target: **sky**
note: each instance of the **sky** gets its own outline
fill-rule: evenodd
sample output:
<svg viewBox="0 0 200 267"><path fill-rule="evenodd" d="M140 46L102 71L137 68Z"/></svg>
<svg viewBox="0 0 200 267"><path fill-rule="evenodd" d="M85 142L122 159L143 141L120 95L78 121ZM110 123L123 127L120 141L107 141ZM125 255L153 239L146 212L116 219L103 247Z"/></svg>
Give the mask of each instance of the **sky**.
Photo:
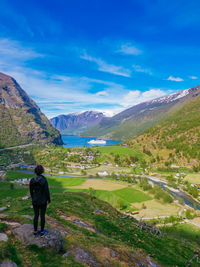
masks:
<svg viewBox="0 0 200 267"><path fill-rule="evenodd" d="M199 70L200 54L200 0L194 0L108 0L60 0L54 1L46 0L0 0L0 72L11 75L37 104L45 115L50 118L58 115L91 110L101 111L110 116L139 103L195 86L200 84L200 74Z"/></svg>

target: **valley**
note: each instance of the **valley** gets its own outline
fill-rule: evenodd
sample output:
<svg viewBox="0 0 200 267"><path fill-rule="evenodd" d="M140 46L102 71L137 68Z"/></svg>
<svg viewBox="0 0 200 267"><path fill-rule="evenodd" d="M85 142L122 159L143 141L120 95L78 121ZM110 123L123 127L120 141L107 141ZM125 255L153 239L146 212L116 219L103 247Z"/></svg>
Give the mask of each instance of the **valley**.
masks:
<svg viewBox="0 0 200 267"><path fill-rule="evenodd" d="M1 188L0 203L0 235L6 238L6 243L0 242L0 259L8 258L14 260L18 266L59 266L90 266L89 262L83 262L76 256L75 251L83 253L98 266L127 266L136 261L145 266L153 266L148 262L156 262L154 266L187 266L188 262L196 255L194 251L199 250L200 206L199 123L199 86L166 97L157 99L137 105L111 118L104 117L102 113L87 111L80 114L71 114L67 117L53 118L58 127L66 127L63 132L69 134L83 134L83 129L92 130L99 128L98 137L104 132L101 127L105 122L108 126L104 137L118 137L123 142L109 140L106 146L89 146L87 142L94 137L86 137L83 143L78 143L82 137L76 136L66 136L61 141L61 135L49 122L36 105L14 81L11 77L1 74L3 83L8 82L9 87L2 86L1 91L5 101L0 106L3 111L1 130L0 169L0 184ZM45 169L45 175L48 181L52 198L52 202L47 210L47 227L62 231L64 246L62 253L53 255L50 248L39 248L33 245L24 245L14 235L14 228L24 224L32 222L33 214L28 187L30 178L34 176L33 170L37 164L42 164ZM24 94L24 98L10 98L7 94L8 88L14 94ZM7 130L8 113L12 119ZM111 134L110 129L115 129L115 135ZM26 122L22 132L20 126ZM122 128L117 129L122 121ZM106 250L105 256L100 252ZM194 262L191 266L199 266ZM180 252L178 258L177 248ZM124 119L127 115L130 119Z"/></svg>

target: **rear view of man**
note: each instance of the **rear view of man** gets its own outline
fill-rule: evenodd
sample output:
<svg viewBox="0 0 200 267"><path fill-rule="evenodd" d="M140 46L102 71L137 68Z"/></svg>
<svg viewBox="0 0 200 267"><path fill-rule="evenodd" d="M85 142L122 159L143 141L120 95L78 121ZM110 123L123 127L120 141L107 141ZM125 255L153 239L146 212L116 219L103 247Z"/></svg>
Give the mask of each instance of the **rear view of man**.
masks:
<svg viewBox="0 0 200 267"><path fill-rule="evenodd" d="M42 174L44 173L44 169L42 165L38 165L35 169L35 173L37 176L31 179L30 184L29 183L31 197L34 210L34 236L38 236L40 232L40 236L42 237L45 235L46 231L44 230L45 222L45 215L47 204L48 203L50 203L50 195L49 190L48 183L46 179ZM40 213L41 225L41 231L38 231L38 221L39 215Z"/></svg>

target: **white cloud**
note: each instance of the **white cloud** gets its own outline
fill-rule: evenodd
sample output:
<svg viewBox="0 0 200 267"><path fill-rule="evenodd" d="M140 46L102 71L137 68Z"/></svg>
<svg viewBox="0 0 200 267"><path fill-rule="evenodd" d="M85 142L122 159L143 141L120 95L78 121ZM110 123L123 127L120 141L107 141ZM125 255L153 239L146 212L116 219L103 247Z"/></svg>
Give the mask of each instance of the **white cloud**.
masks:
<svg viewBox="0 0 200 267"><path fill-rule="evenodd" d="M167 79L167 80L172 81L179 82L184 81L182 78L178 77L169 76Z"/></svg>
<svg viewBox="0 0 200 267"><path fill-rule="evenodd" d="M193 79L194 80L199 78L196 76L189 76L190 79Z"/></svg>
<svg viewBox="0 0 200 267"><path fill-rule="evenodd" d="M111 64L106 63L106 62L99 58L89 56L85 52L83 56L82 54L80 57L85 60L89 61L94 62L98 65L98 70L100 71L109 73L117 75L126 77L130 77L131 76L131 72L130 70L125 68L122 66L118 66Z"/></svg>
<svg viewBox="0 0 200 267"><path fill-rule="evenodd" d="M79 76L55 74L54 75L26 67L26 62L31 59L42 56L31 48L25 47L14 41L9 40L1 42L0 38L0 67L1 71L15 78L20 85L28 94L38 104L41 109L49 118L61 114L66 114L75 112L79 112L83 110L99 110L105 112L111 116L121 111L126 108L151 99L164 95L163 91L159 89L150 89L143 93L138 90L130 90L123 85L114 82ZM130 75L130 70L123 69L123 67L113 65L105 63L103 60L84 55L85 59L96 63L100 69L118 72L118 75L126 76ZM14 51L6 51L6 43L10 49ZM123 72L120 75L119 72ZM125 70L128 71L126 74Z"/></svg>
<svg viewBox="0 0 200 267"><path fill-rule="evenodd" d="M127 44L122 44L119 50L116 51L122 54L131 55L138 55L142 53L142 51L138 49L138 48L134 46L130 43L125 43Z"/></svg>
<svg viewBox="0 0 200 267"><path fill-rule="evenodd" d="M6 56L7 60L12 59L12 60L15 59L22 61L23 60L27 60L32 59L37 57L41 57L44 56L36 52L32 49L28 47L22 47L19 42L3 38L4 39L0 39L0 54L1 58Z"/></svg>
<svg viewBox="0 0 200 267"><path fill-rule="evenodd" d="M138 104L144 102L152 100L156 98L158 98L162 96L166 95L166 92L165 92L160 89L150 89L150 90L143 92L142 92L138 90L131 90L123 97L122 102L123 106L127 108Z"/></svg>
<svg viewBox="0 0 200 267"><path fill-rule="evenodd" d="M132 65L133 68L135 72L140 72L145 73L151 75L152 75L152 73L150 69L144 68L143 68L139 65Z"/></svg>
<svg viewBox="0 0 200 267"><path fill-rule="evenodd" d="M109 95L107 91L100 91L95 94L98 96L108 96Z"/></svg>

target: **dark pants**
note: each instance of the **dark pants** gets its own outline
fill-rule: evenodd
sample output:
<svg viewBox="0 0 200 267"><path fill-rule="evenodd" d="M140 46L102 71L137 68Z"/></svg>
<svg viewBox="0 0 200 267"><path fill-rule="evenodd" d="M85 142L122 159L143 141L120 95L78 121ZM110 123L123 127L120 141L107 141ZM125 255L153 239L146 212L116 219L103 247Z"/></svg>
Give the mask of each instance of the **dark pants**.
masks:
<svg viewBox="0 0 200 267"><path fill-rule="evenodd" d="M44 230L45 222L45 214L47 205L33 205L34 211L34 231L37 231L38 225L38 221L39 215L40 213L41 227L41 232L45 231Z"/></svg>

